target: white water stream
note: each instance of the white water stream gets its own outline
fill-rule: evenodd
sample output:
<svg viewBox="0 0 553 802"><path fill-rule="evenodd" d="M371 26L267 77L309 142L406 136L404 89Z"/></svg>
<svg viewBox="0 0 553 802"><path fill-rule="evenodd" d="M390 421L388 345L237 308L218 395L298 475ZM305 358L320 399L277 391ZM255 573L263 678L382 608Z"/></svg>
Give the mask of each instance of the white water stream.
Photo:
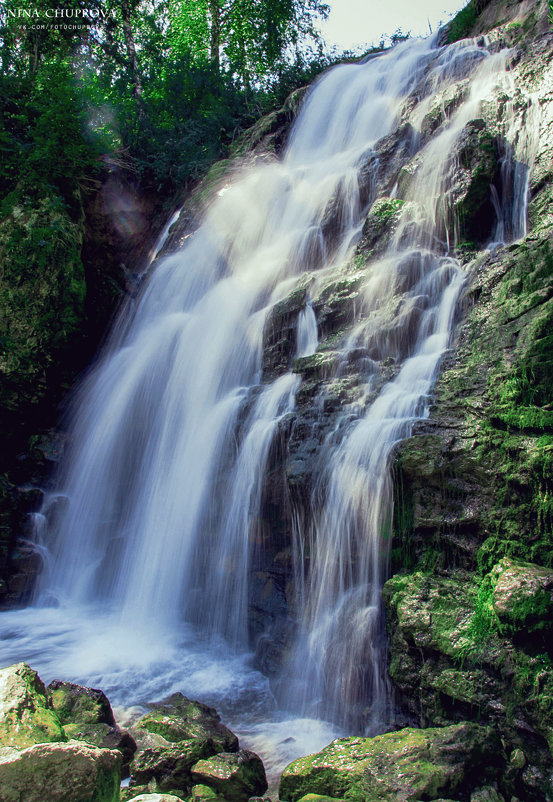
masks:
<svg viewBox="0 0 553 802"><path fill-rule="evenodd" d="M118 706L145 703L177 690L215 705L248 745L258 749L274 772L294 757L322 747L347 724L349 707L366 706L365 724L374 732L390 723L379 595L386 571L391 512L390 461L394 445L410 433L414 421L427 415L429 394L449 339L463 271L446 252L455 235L448 210L447 185L454 166L450 154L466 123L478 116L482 101L504 86L507 57L468 42L437 50L429 40L408 42L367 63L335 67L312 90L295 126L284 159L251 167L215 200L202 225L179 252L160 261L143 290L131 315L77 395L69 455L41 513L47 556L34 606L0 616L2 664L25 659L48 681L56 676L102 688ZM368 270L359 319L344 347L344 361L352 349L379 347L382 359L393 358L399 370L370 403L373 379L368 372L365 396L323 446L325 468L314 491L309 529L296 535L296 557L299 562L308 547L312 557L309 575L299 583L300 627L279 711L265 677L249 667L247 622L248 578L256 547L252 533L270 447L281 420L293 411L300 378L291 372L262 385L262 343L265 323L273 306L285 298L305 271L332 270L352 256L368 203L361 199L358 174L376 142L394 130L414 91L427 106L438 89L469 75L470 87L445 129L420 150L421 163L389 252ZM310 301L298 318L296 356L312 355L318 345L317 321ZM381 342L378 314L402 280L407 288L393 335ZM508 208L513 236L522 236L526 183L520 180ZM333 237L321 233L326 210L339 197ZM501 217L507 200L495 198Z"/></svg>

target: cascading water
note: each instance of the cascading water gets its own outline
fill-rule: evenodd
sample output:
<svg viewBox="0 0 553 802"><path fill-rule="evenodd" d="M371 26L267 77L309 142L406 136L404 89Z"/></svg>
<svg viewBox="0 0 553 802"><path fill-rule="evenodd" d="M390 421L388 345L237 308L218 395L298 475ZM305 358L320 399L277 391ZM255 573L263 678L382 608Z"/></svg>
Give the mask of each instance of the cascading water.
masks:
<svg viewBox="0 0 553 802"><path fill-rule="evenodd" d="M285 671L287 691L281 695L288 708L352 726L348 708L372 706L362 725L383 726L388 714L380 594L386 568L391 515L390 460L394 446L428 410L428 395L448 342L463 272L447 252L454 234L447 194L455 140L503 78L507 56L469 42L438 49L432 41L411 41L367 63L340 66L326 74L307 98L282 161L265 162L251 169L216 198L203 223L180 252L161 260L147 282L135 307L79 393L68 457L43 510L50 558L41 577L33 609L4 615L5 662L26 659L42 672L100 685L118 702L144 701L179 688L230 710L240 710L247 695L254 709L261 694L266 718L271 697L264 681L215 639L198 646L201 637L221 637L238 649L247 650L248 578L256 548L255 525L270 448L281 421L293 411L300 377L290 372L262 385L263 337L270 311L308 274L313 298L319 281L350 258L361 233L364 213L373 200L380 166L373 149L412 109L410 154L420 150L420 167L410 187L395 236L385 256L369 267L357 320L342 348L342 367L355 349L395 363L395 377L379 389L368 358L363 395L339 417L321 452L321 474L313 493L308 531L296 533L296 595L300 624L294 655ZM471 87L441 133L422 147L416 123L439 87L469 77ZM315 308L309 301L297 320L295 356L306 357L318 348ZM393 328L383 338L379 315L401 285L404 293ZM295 722L295 754L312 751L330 738L326 729L316 741L303 741ZM298 560L309 552L311 568L306 578ZM519 208L508 219L525 219Z"/></svg>
<svg viewBox="0 0 553 802"><path fill-rule="evenodd" d="M384 621L381 610L381 589L386 576L391 529L393 497L390 464L395 444L411 435L414 422L428 415L429 397L441 359L448 346L456 301L463 282L463 273L457 261L445 255L456 237L457 224L448 195L455 164L455 143L469 122L479 116L481 105L505 75L507 53L489 54L480 48L445 49L433 62L427 84L435 91L469 71L470 89L444 129L419 151L418 171L407 192L395 234L383 258L373 264L364 290L365 308L360 311L362 319L346 341L341 362L345 365L352 350L379 351L379 360L390 359L399 367L395 379L385 384L370 403L361 401L359 410L344 409L342 422L323 445L321 474L312 494L309 532L296 532L296 577L302 577L306 550L310 556L309 576L301 584L300 625L293 660L283 681L285 702L299 702L304 710L372 734L382 730L392 718L386 672ZM507 152L503 158L503 204L496 202L497 222L495 233L508 231L513 239L525 235L525 196L529 166L513 163ZM391 335L383 341L378 310L393 297L400 285L404 294ZM374 373L369 368L364 398L374 396ZM421 121L429 105L422 100L410 122ZM530 140L524 136L523 154L531 159ZM507 115L506 128L512 128L512 119Z"/></svg>

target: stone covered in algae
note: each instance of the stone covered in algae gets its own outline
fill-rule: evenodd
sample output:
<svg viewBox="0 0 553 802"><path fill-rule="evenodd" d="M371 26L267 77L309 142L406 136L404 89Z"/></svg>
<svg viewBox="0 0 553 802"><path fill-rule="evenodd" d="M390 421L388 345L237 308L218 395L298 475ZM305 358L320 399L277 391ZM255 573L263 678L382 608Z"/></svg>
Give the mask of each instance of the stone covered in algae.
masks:
<svg viewBox="0 0 553 802"><path fill-rule="evenodd" d="M212 754L222 751L232 752L237 750L239 745L237 737L222 723L215 709L201 703L189 699L180 693L175 693L167 699L155 705L152 710L137 722L135 729L138 736L140 730L160 736L168 743L177 743L194 739L209 739L213 744Z"/></svg>
<svg viewBox="0 0 553 802"><path fill-rule="evenodd" d="M21 749L38 743L55 742L63 742L67 740L60 721L44 686L37 673L23 662L0 670L0 746L12 747Z"/></svg>
<svg viewBox="0 0 553 802"><path fill-rule="evenodd" d="M531 631L550 628L553 624L553 570L527 562L503 558L492 570L491 575L493 586L493 604L494 610L500 621L509 631L514 632L524 629Z"/></svg>
<svg viewBox="0 0 553 802"><path fill-rule="evenodd" d="M134 759L131 769L132 773L131 786L146 786L154 780L159 791L188 791L193 784L191 773L192 767L201 759L210 757L214 752L213 743L207 739L193 738L166 747L150 748L139 752Z"/></svg>
<svg viewBox="0 0 553 802"><path fill-rule="evenodd" d="M408 802L422 799L433 800L450 795L463 794L486 779L492 780L504 769L505 757L499 737L491 728L467 722L443 728L419 729L409 728L371 738L348 738L336 740L319 753L299 759L288 766L282 776L279 789L279 798L288 802L296 802L309 793L325 795L354 802L385 800L389 802Z"/></svg>
<svg viewBox="0 0 553 802"><path fill-rule="evenodd" d="M192 775L196 782L210 786L224 797L229 802L246 802L250 797L259 795L264 793L268 787L262 761L256 754L248 750L241 750L235 753L221 753L209 759L200 761L193 767Z"/></svg>
<svg viewBox="0 0 553 802"><path fill-rule="evenodd" d="M3 802L87 802L118 802L119 796L121 756L119 752L94 747L79 741L70 741L66 743L40 743L21 751L10 747L0 748L0 797Z"/></svg>
<svg viewBox="0 0 553 802"><path fill-rule="evenodd" d="M145 793L131 798L128 802L182 802L181 798L171 794Z"/></svg>

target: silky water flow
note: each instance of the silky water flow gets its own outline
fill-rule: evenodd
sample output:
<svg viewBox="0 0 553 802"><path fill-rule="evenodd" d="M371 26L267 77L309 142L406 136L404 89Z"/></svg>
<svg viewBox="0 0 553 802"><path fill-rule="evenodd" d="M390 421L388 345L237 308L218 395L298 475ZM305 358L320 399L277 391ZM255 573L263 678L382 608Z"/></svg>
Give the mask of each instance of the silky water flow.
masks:
<svg viewBox="0 0 553 802"><path fill-rule="evenodd" d="M322 77L308 95L281 160L263 161L244 169L216 198L202 224L180 251L160 260L76 397L69 445L61 470L36 519L36 544L44 563L33 605L0 615L3 664L26 660L47 680L57 677L103 688L117 706L139 706L176 690L216 706L246 744L261 752L270 774L298 755L314 751L344 731L378 732L390 725L391 717L380 594L386 576L392 509L390 462L394 447L428 411L429 394L450 338L463 271L447 253L457 233L447 199L455 142L469 121L479 116L482 101L509 90L508 51L493 53L474 40L440 48L431 40L412 40L364 63L337 66ZM361 397L345 407L321 448L319 477L293 542L297 633L279 683L276 702L267 679L251 667L248 654L248 582L253 548L249 534L260 505L265 467L280 421L294 411L300 377L292 371L263 384L262 359L263 332L272 308L307 278L312 279L310 292L353 256L381 168L373 147L402 121L411 123L410 157L419 152L419 167L410 185L393 240L384 255L368 266L355 323L341 346L341 371L354 350L376 351L397 366L395 376L378 388L369 358ZM513 104L507 104L503 126L508 147L503 162L511 191L495 192L496 225L491 240L523 237L531 136L518 134ZM468 77L468 85L447 124L423 146L419 127L437 92ZM319 345L315 306L309 299L297 320L296 357L312 355ZM395 321L384 337L379 317L400 284L405 288ZM334 236L325 235L325 215L334 203ZM369 163L373 171L361 192L359 174Z"/></svg>

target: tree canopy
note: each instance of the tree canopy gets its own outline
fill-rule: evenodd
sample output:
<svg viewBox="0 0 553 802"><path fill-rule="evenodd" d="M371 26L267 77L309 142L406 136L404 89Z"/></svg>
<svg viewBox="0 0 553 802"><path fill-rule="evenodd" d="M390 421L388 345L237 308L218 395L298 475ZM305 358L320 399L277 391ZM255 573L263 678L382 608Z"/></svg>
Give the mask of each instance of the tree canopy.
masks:
<svg viewBox="0 0 553 802"><path fill-rule="evenodd" d="M329 10L321 0L34 0L26 5L20 0L5 0L0 13L0 150L4 158L0 174L7 193L26 172L54 184L67 196L69 184L79 179L102 153L114 153L114 158L133 159L136 169L161 186L182 186L202 173L224 150L238 130L282 99L282 93L309 79L326 62L320 48L309 55L304 45L307 38L317 45L315 20Z"/></svg>

